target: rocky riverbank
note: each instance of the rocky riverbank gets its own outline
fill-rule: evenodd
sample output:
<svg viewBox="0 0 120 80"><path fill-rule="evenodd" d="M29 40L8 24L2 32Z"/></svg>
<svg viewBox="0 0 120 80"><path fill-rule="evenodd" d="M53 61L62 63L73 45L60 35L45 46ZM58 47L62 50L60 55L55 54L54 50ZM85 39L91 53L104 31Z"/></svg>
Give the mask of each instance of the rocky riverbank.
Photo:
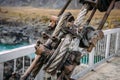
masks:
<svg viewBox="0 0 120 80"><path fill-rule="evenodd" d="M25 23L25 22L20 21L18 22L17 20L13 20L13 18L9 19L8 20L4 18L5 19L0 18L0 43L5 44L16 44L24 42L31 43L29 44L35 43L37 39L41 38L41 34L42 32L47 30L47 27L48 23L42 22L38 20L32 20ZM14 64L15 63L14 60L8 61L4 63L4 79L2 80L19 80L21 75L23 74L23 57L16 59L16 70L12 69L15 67ZM24 59L25 60L24 64L25 70L27 69L31 62L30 63L30 58L29 56L25 56ZM32 78L31 76L29 80L32 80ZM32 59L31 60L32 62Z"/></svg>
<svg viewBox="0 0 120 80"><path fill-rule="evenodd" d="M47 23L39 22L34 25L32 24L28 24L22 23L18 22L20 23L17 22L3 21L1 19L0 23L1 21L0 26L0 43L7 44L15 44L23 42L35 43L34 42L41 37L41 32L45 30L48 24Z"/></svg>

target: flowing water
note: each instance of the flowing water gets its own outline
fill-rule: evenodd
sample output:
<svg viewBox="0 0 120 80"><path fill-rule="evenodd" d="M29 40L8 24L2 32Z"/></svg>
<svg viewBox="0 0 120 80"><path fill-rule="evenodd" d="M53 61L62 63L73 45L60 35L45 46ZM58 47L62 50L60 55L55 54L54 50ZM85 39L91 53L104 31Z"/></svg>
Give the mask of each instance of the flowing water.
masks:
<svg viewBox="0 0 120 80"><path fill-rule="evenodd" d="M24 46L26 46L30 44L26 42L21 42L23 43L15 44L1 44L0 42L0 52L3 51L9 50L17 48ZM29 56L28 54L28 57L33 59L35 56L34 52L33 54L32 52Z"/></svg>
<svg viewBox="0 0 120 80"><path fill-rule="evenodd" d="M0 43L0 52L3 51L4 51L16 48L24 46L29 45L29 43L23 42L22 43L16 44L4 44Z"/></svg>

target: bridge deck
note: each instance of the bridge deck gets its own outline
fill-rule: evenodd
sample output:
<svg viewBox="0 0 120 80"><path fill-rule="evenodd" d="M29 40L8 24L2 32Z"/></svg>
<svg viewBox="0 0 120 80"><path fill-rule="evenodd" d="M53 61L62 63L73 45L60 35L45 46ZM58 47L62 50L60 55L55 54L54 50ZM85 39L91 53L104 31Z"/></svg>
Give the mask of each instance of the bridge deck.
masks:
<svg viewBox="0 0 120 80"><path fill-rule="evenodd" d="M120 80L120 56L116 56L118 57L113 57L115 58L111 59L109 63L102 64L102 65L98 67L95 71L90 72L78 80Z"/></svg>

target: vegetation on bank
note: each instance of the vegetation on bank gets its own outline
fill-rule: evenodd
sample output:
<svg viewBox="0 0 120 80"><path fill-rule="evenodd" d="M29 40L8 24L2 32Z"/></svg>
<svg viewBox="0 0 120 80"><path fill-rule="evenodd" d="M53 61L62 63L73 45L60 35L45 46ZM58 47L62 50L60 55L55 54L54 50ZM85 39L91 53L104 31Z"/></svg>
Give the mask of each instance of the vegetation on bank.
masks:
<svg viewBox="0 0 120 80"><path fill-rule="evenodd" d="M0 19L7 20L5 21L9 20L7 21L11 20L10 21L12 20L13 21L26 23L39 22L48 22L51 15L57 15L59 11L58 9L44 9L40 8L26 7L0 7ZM106 25L105 23L105 27L108 26L110 27L108 28L112 28L118 26L120 23L120 17L119 13L120 15L120 11L119 9L116 9L112 10L112 11L108 19ZM92 25L96 26L101 20L104 14L105 13L102 13L98 11L97 12L94 17L91 23L92 23ZM77 13L78 14L80 10L79 9L76 9L72 10L66 10L67 13L68 11L72 13L74 16L75 17L77 17ZM87 18L89 15L88 13Z"/></svg>

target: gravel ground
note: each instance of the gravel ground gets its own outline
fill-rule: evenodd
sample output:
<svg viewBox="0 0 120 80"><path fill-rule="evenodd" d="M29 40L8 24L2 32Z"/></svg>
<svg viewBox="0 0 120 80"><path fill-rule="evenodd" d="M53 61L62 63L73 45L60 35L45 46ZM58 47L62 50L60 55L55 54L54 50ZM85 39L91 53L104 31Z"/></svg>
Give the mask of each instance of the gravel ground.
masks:
<svg viewBox="0 0 120 80"><path fill-rule="evenodd" d="M120 80L120 56L116 56L118 57L113 57L115 58L111 59L109 63L102 64L102 65L95 70L95 72L90 72L83 77L78 80Z"/></svg>

